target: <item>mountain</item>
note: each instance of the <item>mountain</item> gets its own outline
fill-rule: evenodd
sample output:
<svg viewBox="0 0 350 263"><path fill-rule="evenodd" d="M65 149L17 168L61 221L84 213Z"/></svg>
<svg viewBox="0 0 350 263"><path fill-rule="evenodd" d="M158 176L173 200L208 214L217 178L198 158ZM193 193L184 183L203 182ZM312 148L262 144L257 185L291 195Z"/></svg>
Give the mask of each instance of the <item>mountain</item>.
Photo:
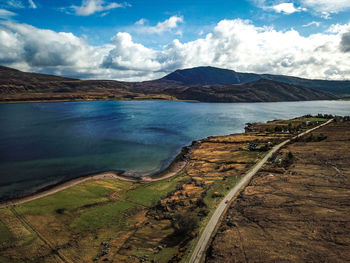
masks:
<svg viewBox="0 0 350 263"><path fill-rule="evenodd" d="M0 101L6 102L17 101L40 101L81 100L150 100L190 100L214 102L238 102L319 100L338 98L333 94L349 94L350 81L335 82L309 80L285 76L263 75L248 73L241 73L230 70L211 67L201 67L176 71L158 80L139 82L125 82L110 80L81 80L50 75L24 72L6 67L0 66ZM322 88L328 88L333 86L332 93L323 92ZM327 87L326 83L330 83ZM313 88L306 87L313 86Z"/></svg>
<svg viewBox="0 0 350 263"><path fill-rule="evenodd" d="M337 95L346 95L350 94L350 81L343 81L321 80L313 80L294 77L280 75L276 75L264 74L260 76L262 77L262 78L280 82L288 83L290 84L311 88L317 90L328 92Z"/></svg>
<svg viewBox="0 0 350 263"><path fill-rule="evenodd" d="M290 84L264 79L259 80L242 84L238 84L206 86L201 86L177 88L172 88L164 90L165 93L182 100L195 100L205 102L267 102L290 101L321 100L334 99L337 97L318 91L308 88L297 86Z"/></svg>
<svg viewBox="0 0 350 263"><path fill-rule="evenodd" d="M177 70L159 80L162 81L173 81L181 85L201 85L214 85L235 84L239 84L251 82L261 79L259 75L251 73L239 73L232 70L216 68L214 67L199 67L195 68L181 70Z"/></svg>
<svg viewBox="0 0 350 263"><path fill-rule="evenodd" d="M156 81L163 82L174 83L180 86L192 86L213 85L236 84L241 84L256 81L261 79L265 79L305 87L327 92L338 95L350 94L350 81L340 81L318 80L312 80L289 76L265 74L243 73L232 71L234 70L223 69L212 67L197 67L195 68L178 70Z"/></svg>
<svg viewBox="0 0 350 263"><path fill-rule="evenodd" d="M82 80L62 77L51 75L24 72L3 66L0 66L0 101L6 102L17 101L35 101L78 100L123 99L127 98L129 96L133 97L134 93L129 90L130 86L128 83L111 80Z"/></svg>

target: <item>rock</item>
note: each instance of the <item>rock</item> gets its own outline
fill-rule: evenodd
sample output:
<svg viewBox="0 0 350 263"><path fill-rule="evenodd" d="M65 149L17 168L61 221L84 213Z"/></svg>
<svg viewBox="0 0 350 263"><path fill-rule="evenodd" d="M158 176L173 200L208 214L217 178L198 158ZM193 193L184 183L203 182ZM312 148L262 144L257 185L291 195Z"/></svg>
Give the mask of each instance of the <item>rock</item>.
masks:
<svg viewBox="0 0 350 263"><path fill-rule="evenodd" d="M157 245L157 248L160 252L163 248L163 246L159 245L158 247Z"/></svg>

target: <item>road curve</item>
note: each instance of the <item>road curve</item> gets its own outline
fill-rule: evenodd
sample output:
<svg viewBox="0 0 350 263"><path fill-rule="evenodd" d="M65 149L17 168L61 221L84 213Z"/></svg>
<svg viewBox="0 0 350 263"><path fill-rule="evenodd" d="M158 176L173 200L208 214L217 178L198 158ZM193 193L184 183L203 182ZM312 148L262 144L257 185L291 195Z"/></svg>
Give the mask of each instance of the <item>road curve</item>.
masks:
<svg viewBox="0 0 350 263"><path fill-rule="evenodd" d="M328 124L334 120L332 118L326 122L320 125L306 131L273 147L265 156L262 160L255 165L245 176L243 176L239 183L233 188L230 191L225 197L219 204L201 235L199 240L193 252L189 262L192 263L199 263L202 257L206 250L207 245L210 238L220 218L224 212L228 204L225 203L226 200L232 200L237 194L241 190L248 184L251 179L266 162L270 157L282 147L288 143L295 138L303 136L319 128Z"/></svg>

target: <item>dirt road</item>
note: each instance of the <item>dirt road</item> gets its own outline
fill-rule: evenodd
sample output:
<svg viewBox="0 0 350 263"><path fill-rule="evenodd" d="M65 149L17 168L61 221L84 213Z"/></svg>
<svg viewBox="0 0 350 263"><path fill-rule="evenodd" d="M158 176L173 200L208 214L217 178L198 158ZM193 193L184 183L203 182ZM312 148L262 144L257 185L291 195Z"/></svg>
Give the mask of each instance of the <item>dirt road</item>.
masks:
<svg viewBox="0 0 350 263"><path fill-rule="evenodd" d="M219 220L225 211L228 204L226 204L226 200L231 200L248 184L251 179L257 172L266 162L270 157L282 147L291 141L292 139L303 136L319 128L332 122L334 120L332 119L318 126L308 130L298 135L291 139L289 139L273 147L260 162L255 165L252 170L247 173L240 181L225 197L220 203L215 211L201 235L199 240L191 256L190 263L199 263L204 253L205 253L208 242Z"/></svg>

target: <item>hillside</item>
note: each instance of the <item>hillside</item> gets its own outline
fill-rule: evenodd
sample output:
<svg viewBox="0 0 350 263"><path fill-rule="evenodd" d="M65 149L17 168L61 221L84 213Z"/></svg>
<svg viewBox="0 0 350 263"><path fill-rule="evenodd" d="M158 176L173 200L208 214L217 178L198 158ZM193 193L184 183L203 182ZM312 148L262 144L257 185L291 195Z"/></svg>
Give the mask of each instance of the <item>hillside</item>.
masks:
<svg viewBox="0 0 350 263"><path fill-rule="evenodd" d="M291 84L310 88L318 90L332 93L338 95L345 95L350 94L350 81L342 81L320 80L313 80L286 76L272 75L264 74L266 75L261 75L262 78Z"/></svg>
<svg viewBox="0 0 350 263"><path fill-rule="evenodd" d="M318 80L314 80L295 77L280 75L262 74L246 73L242 73L231 70L212 67L197 67L195 68L178 70L156 81L159 82L175 83L181 86L190 86L213 85L240 84L257 81L257 80L264 79L290 84L327 92L339 95L350 94L350 81L340 81Z"/></svg>
<svg viewBox="0 0 350 263"><path fill-rule="evenodd" d="M132 98L137 95L130 91L130 83L121 82L112 80L83 80L60 77L51 75L32 73L28 73L6 67L0 67L0 87L1 101L53 101L68 100L66 101L79 100L92 100L115 99L124 99L130 97Z"/></svg>
<svg viewBox="0 0 350 263"><path fill-rule="evenodd" d="M321 86L328 81L305 80L286 76L262 75L247 73L239 73L231 70L208 67L201 67L176 71L158 80L139 82L124 82L112 80L81 80L50 75L24 72L6 67L0 66L0 93L2 102L23 101L46 101L99 100L190 100L212 102L252 102L285 101L336 99L338 94L350 94L350 81L343 81L337 86L337 82L333 81L324 89L332 93L324 93ZM312 84L314 89L308 88Z"/></svg>
<svg viewBox="0 0 350 263"><path fill-rule="evenodd" d="M203 86L180 88L174 88L165 90L164 92L179 99L186 100L193 100L209 102L267 102L290 101L320 100L335 99L335 96L311 89L274 81L262 79L248 83L242 84L211 86Z"/></svg>
<svg viewBox="0 0 350 263"><path fill-rule="evenodd" d="M197 67L197 68L178 70L160 79L162 81L166 80L169 81L173 81L181 85L215 85L234 84L238 84L250 82L259 80L260 76L256 74L246 73L239 73L232 70L223 69L211 67Z"/></svg>

